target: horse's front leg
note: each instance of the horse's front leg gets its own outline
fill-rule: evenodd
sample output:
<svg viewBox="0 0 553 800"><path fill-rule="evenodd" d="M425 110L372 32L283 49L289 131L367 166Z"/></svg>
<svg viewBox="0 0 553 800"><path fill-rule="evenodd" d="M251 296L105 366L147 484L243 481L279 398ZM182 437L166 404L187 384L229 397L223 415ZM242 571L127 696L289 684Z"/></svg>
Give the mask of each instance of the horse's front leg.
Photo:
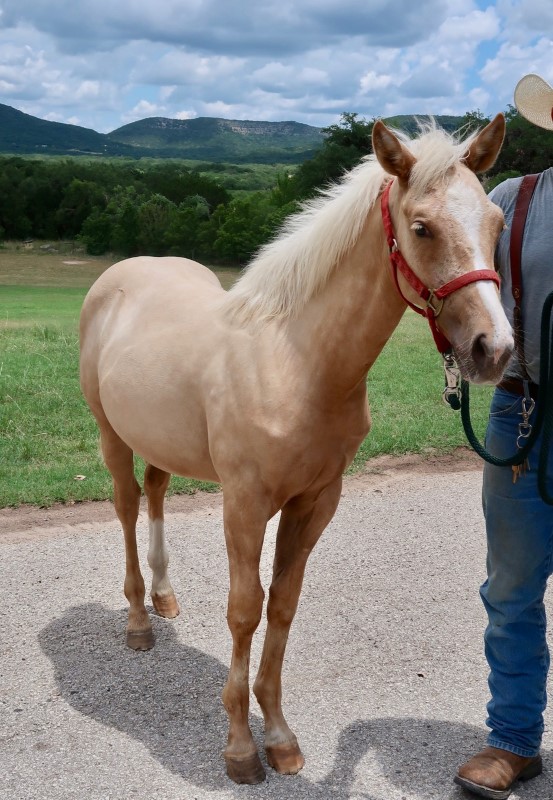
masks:
<svg viewBox="0 0 553 800"><path fill-rule="evenodd" d="M295 736L284 719L281 706L281 672L290 627L297 608L307 559L323 531L333 516L339 501L342 482L341 477L316 496L301 496L291 501L283 508L277 536L273 573L267 610L268 625L259 670L253 689L262 710L265 722L265 745L268 762L277 771L284 774L295 774L304 766L304 759Z"/></svg>
<svg viewBox="0 0 553 800"><path fill-rule="evenodd" d="M246 498L230 496L224 491L224 514L225 536L229 563L230 583L227 618L233 641L232 658L227 682L223 690L222 699L229 718L228 743L224 753L229 777L238 783L254 784L265 780L265 774L249 726L249 669L251 641L261 617L264 595L259 576L259 565L266 524L269 514L256 504L254 492Z"/></svg>

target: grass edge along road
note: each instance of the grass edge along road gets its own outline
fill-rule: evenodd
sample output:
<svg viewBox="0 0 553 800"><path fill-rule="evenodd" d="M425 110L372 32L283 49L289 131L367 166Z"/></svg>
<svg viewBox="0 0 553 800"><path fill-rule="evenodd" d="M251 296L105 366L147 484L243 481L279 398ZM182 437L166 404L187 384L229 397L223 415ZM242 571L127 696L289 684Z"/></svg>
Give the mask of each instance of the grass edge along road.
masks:
<svg viewBox="0 0 553 800"><path fill-rule="evenodd" d="M83 261L72 264L71 280L54 266L61 256L11 257L12 268L0 250L0 508L27 503L46 507L56 502L71 502L112 498L111 480L99 453L97 426L80 392L78 373L78 318L82 301L95 276L110 263ZM359 471L368 459L384 454L442 454L467 444L459 414L446 407L440 399L444 381L441 361L425 321L409 310L370 372L368 386L373 425L349 472ZM487 418L491 387L472 390L471 405L475 428L482 437ZM218 488L195 480L172 477L170 494ZM142 483L143 463L136 458L137 480ZM228 286L236 273L224 272L223 279ZM34 276L24 264L33 264ZM35 285L41 281L49 285Z"/></svg>

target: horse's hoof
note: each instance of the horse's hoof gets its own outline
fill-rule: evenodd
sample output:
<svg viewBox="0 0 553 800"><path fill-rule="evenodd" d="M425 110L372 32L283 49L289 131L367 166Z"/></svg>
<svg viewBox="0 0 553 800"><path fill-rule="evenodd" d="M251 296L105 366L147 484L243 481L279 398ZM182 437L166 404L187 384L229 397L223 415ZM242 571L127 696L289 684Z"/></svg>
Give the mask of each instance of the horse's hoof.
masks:
<svg viewBox="0 0 553 800"><path fill-rule="evenodd" d="M126 638L127 646L134 650L146 651L154 647L154 636L152 628L140 631L127 631Z"/></svg>
<svg viewBox="0 0 553 800"><path fill-rule="evenodd" d="M271 767L281 774L295 774L303 768L305 760L297 742L271 746L266 746L267 761Z"/></svg>
<svg viewBox="0 0 553 800"><path fill-rule="evenodd" d="M250 756L242 759L225 755L227 774L235 783L242 784L257 784L262 782L266 779L266 774L257 752Z"/></svg>
<svg viewBox="0 0 553 800"><path fill-rule="evenodd" d="M158 615L165 618L175 618L180 613L180 609L178 603L174 594L160 595L162 594L152 594L151 597L154 608Z"/></svg>

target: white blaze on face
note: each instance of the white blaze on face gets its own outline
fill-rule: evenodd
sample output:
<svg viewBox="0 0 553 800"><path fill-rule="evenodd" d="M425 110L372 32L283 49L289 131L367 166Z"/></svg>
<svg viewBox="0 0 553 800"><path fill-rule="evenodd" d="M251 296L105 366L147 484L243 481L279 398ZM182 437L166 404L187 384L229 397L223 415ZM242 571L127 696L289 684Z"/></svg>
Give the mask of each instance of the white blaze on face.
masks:
<svg viewBox="0 0 553 800"><path fill-rule="evenodd" d="M452 182L447 189L446 198L446 210L456 221L459 225L462 234L466 239L473 252L473 268L478 269L486 267L480 245L480 234L483 217L483 199L481 193L474 187L464 181L458 180Z"/></svg>
<svg viewBox="0 0 553 800"><path fill-rule="evenodd" d="M459 225L460 235L464 237L472 252L472 263L462 266L468 271L492 268L486 263L481 246L481 235L486 199L475 187L464 181L458 180L452 182L446 192L446 209ZM487 311L495 332L494 339L494 348L502 348L511 338L510 327L501 306L498 296L495 282L488 280L482 280L474 284L477 289L483 305Z"/></svg>

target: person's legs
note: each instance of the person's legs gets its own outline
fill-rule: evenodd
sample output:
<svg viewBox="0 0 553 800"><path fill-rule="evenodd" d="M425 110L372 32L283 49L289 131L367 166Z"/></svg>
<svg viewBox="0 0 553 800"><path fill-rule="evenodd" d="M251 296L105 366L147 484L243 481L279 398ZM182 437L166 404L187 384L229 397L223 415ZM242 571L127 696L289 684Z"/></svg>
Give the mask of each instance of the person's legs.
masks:
<svg viewBox="0 0 553 800"><path fill-rule="evenodd" d="M548 506L540 497L537 484L537 468L541 443L541 436L529 457L529 469L514 482L512 468L484 464L483 507L486 524L488 550L487 563L487 579L481 588L481 596L488 615L488 625L485 632L485 653L490 668L489 683L491 698L487 706L490 731L487 747L459 768L455 782L478 795L496 800L507 799L516 780L526 780L540 774L542 767L539 751L543 729L543 713L546 703L546 684L549 665L549 653L546 641L546 621L543 600L548 578L552 570L553 538L553 506ZM496 457L507 458L515 452L523 398L496 389L492 403L485 447ZM553 456L549 461L549 474L553 476ZM530 421L535 421L535 411Z"/></svg>
<svg viewBox="0 0 553 800"><path fill-rule="evenodd" d="M484 464L483 503L488 545L487 570L488 577L481 589L481 595L488 615L489 623L485 633L485 651L490 669L489 683L491 696L488 706L489 745L526 757L534 756L539 751L543 729L543 713L546 703L546 683L549 664L549 655L546 639L546 621L543 601L547 580L551 572L553 548L553 507L546 505L540 497L537 485L537 468L540 440L530 455L530 469L513 483L513 469ZM488 450L501 459L515 452L522 399L497 389L492 405L486 443Z"/></svg>

